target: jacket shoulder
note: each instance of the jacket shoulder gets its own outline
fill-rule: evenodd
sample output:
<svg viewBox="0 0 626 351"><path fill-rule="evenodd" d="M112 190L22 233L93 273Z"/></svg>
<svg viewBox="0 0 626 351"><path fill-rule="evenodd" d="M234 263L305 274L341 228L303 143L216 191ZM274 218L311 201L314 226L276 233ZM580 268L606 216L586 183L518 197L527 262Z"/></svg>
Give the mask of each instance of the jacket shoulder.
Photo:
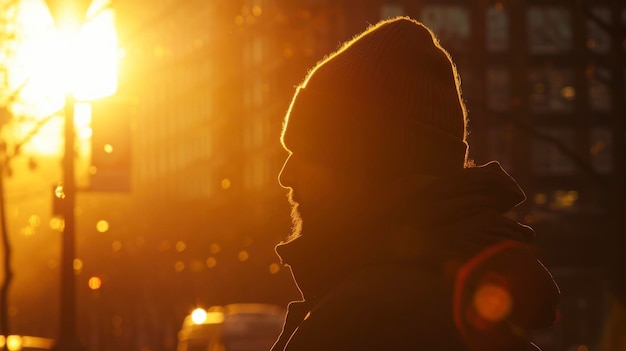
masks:
<svg viewBox="0 0 626 351"><path fill-rule="evenodd" d="M346 350L413 349L425 347L432 350L464 350L453 323L451 310L452 288L442 279L441 274L409 265L399 264L386 264L366 268L351 276L321 298L319 302L312 310L291 340L289 349L298 350Z"/></svg>

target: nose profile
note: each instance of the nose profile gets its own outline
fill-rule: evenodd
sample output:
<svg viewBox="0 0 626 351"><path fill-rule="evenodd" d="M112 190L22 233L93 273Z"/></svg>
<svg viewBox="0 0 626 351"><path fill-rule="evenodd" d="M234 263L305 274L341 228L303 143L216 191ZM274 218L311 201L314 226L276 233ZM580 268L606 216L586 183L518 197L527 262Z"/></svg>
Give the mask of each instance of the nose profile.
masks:
<svg viewBox="0 0 626 351"><path fill-rule="evenodd" d="M282 167L278 177L278 182L281 187L287 189L291 189L290 184L292 184L291 179L291 172L288 170L291 169L287 166L291 157L291 155L289 155L285 161Z"/></svg>

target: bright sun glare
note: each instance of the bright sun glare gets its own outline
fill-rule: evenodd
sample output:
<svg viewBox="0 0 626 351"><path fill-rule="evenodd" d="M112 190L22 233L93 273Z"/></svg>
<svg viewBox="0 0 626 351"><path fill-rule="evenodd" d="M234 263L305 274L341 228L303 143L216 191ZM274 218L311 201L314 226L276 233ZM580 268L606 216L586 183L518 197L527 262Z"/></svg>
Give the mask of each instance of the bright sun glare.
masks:
<svg viewBox="0 0 626 351"><path fill-rule="evenodd" d="M12 91L23 85L18 102L11 107L17 116L43 118L63 108L66 93L71 93L77 100L88 101L112 95L117 90L118 56L118 45L115 24L114 11L108 8L109 0L94 0L87 13L87 20L77 32L57 30L44 0L20 0L17 21L19 30L15 56L11 61L9 69L9 83ZM60 140L62 123L50 123L26 146L29 151L44 154L59 153L62 140ZM22 125L14 132L26 134L34 126Z"/></svg>

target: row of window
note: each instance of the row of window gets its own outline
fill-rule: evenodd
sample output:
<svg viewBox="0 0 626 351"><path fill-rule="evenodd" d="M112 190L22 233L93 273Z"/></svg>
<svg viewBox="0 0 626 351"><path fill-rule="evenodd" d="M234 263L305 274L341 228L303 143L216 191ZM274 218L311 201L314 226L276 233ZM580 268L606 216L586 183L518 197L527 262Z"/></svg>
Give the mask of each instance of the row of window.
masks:
<svg viewBox="0 0 626 351"><path fill-rule="evenodd" d="M532 54L549 54L567 53L573 49L573 15L569 6L547 5L526 7L525 22L527 30L528 51ZM421 9L419 19L436 33L445 48L454 52L466 52L472 49L472 9L461 5L446 4L448 5L426 5ZM485 18L486 22L485 45L489 52L498 53L509 49L510 41L509 34L510 14L503 2L497 2L486 9ZM609 52L611 47L609 34L588 16L585 24L586 38L586 46L592 52L599 54L605 54ZM397 4L386 4L381 7L381 18L388 18L405 14L404 8ZM591 9L592 15L611 25L611 12L607 6L597 6ZM622 13L622 23L626 23L626 8Z"/></svg>
<svg viewBox="0 0 626 351"><path fill-rule="evenodd" d="M530 111L536 113L572 113L575 109L575 101L578 93L574 87L574 72L570 69L553 67L531 68L528 73L527 81L522 83L528 85L528 106ZM488 67L486 74L486 103L488 108L495 111L508 111L511 104L511 94L510 90L512 85L510 70L504 67ZM605 113L610 111L612 107L611 98L611 92L608 85L612 76L607 69L590 66L586 73L586 91L589 110Z"/></svg>
<svg viewBox="0 0 626 351"><path fill-rule="evenodd" d="M552 127L553 128L538 128L536 136L531 136L530 147L530 166L533 174L545 176L570 176L577 173L578 167L570 156L563 152L561 147L579 155L576 145L576 131L572 129ZM595 171L600 174L608 174L612 171L614 159L612 150L613 146L613 141L612 131L605 127L597 127L591 129L587 135L589 148L588 155L583 156L583 162L589 162ZM492 158L499 160L505 169L513 169L513 150L515 143L512 130L504 128L493 128L489 134L489 147Z"/></svg>

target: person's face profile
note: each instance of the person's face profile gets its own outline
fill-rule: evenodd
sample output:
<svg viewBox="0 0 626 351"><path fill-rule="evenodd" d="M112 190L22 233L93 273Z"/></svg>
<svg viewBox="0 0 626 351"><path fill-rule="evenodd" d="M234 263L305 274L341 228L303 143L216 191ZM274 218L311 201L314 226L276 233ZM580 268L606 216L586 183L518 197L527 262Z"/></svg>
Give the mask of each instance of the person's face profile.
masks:
<svg viewBox="0 0 626 351"><path fill-rule="evenodd" d="M303 157L295 151L287 150L289 154L286 159L281 170L278 178L280 186L288 190L288 200L292 208L291 213L294 229L292 235L299 236L303 223L311 223L318 220L324 216L324 212L332 198L331 195L336 192L335 187L338 185L333 182L333 173L329 167L318 162L315 162Z"/></svg>

